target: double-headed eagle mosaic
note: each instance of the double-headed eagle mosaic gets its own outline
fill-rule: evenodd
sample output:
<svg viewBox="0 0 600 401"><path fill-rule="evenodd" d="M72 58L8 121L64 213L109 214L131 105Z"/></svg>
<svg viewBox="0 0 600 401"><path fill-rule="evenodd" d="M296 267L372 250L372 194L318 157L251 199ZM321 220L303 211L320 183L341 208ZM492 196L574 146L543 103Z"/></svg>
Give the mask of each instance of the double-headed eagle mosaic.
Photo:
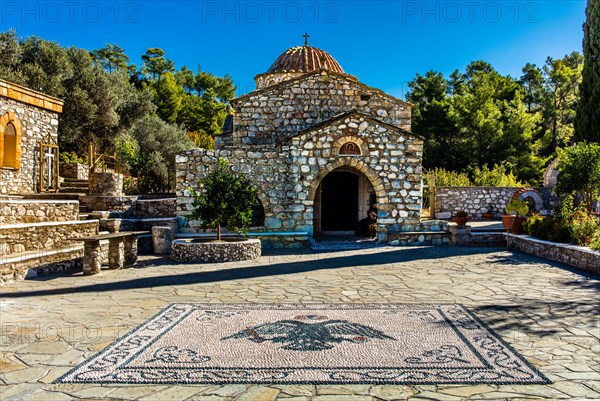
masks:
<svg viewBox="0 0 600 401"><path fill-rule="evenodd" d="M333 348L336 343L348 342L355 343L363 343L373 339L395 340L394 338L386 335L381 331L368 326L343 320L327 320L328 316L316 315L300 315L290 319L256 325L245 329L226 337L221 340L236 339L247 339L257 343L268 342L283 344L282 349L296 351L319 351Z"/></svg>

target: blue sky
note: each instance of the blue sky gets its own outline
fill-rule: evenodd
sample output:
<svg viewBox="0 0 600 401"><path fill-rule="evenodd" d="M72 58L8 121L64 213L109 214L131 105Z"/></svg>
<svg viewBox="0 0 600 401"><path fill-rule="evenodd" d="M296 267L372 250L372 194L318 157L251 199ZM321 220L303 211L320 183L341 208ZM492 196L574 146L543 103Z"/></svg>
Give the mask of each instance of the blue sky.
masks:
<svg viewBox="0 0 600 401"><path fill-rule="evenodd" d="M490 62L501 73L519 77L521 69L528 61L542 66L548 56L558 58L573 51L581 51L582 27L585 16L585 0L505 1L469 0L441 1L289 1L285 0L235 1L150 0L138 1L95 0L20 1L0 0L0 29L15 28L20 36L36 35L66 46L77 46L92 50L110 43L122 46L133 62L139 65L141 55L150 47L161 47L178 68L184 65L194 70L198 66L217 75L229 74L233 77L240 95L253 89L253 75L264 72L277 57L288 48L303 43L302 35L306 32L310 34L309 44L326 50L340 63L346 72L357 76L362 82L403 98L409 80L432 69L448 75L456 68L463 70L470 61L480 59Z"/></svg>

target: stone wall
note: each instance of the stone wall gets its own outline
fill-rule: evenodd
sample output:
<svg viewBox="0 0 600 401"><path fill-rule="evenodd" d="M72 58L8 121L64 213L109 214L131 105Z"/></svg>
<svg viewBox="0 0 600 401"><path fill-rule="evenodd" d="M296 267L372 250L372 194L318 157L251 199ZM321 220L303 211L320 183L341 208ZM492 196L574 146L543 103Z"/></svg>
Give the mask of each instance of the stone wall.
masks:
<svg viewBox="0 0 600 401"><path fill-rule="evenodd" d="M76 179L80 179L84 180L89 179L89 166L84 164L78 163L60 163L60 176L66 178Z"/></svg>
<svg viewBox="0 0 600 401"><path fill-rule="evenodd" d="M62 250L59 252L42 250L33 257L24 259L18 258L10 261L0 260L0 286L11 282L39 276L77 269L82 267L83 246L74 246L74 248Z"/></svg>
<svg viewBox="0 0 600 401"><path fill-rule="evenodd" d="M144 196L90 196L81 196L81 202L85 205L87 210L91 212L96 211L109 211L113 215L110 217L133 218L165 218L176 217L176 198L159 198L155 199Z"/></svg>
<svg viewBox="0 0 600 401"><path fill-rule="evenodd" d="M77 243L68 239L74 237L90 236L98 234L98 220L88 220L86 221L54 222L43 223L4 225L0 226L0 257L30 251L48 249L66 246Z"/></svg>
<svg viewBox="0 0 600 401"><path fill-rule="evenodd" d="M61 201L63 200L51 201L19 200L0 200L0 225L11 224L29 223L50 222L55 222L77 220L79 211L79 201Z"/></svg>
<svg viewBox="0 0 600 401"><path fill-rule="evenodd" d="M124 195L123 188L123 174L113 173L94 172L89 175L89 195L112 196L120 197Z"/></svg>
<svg viewBox="0 0 600 401"><path fill-rule="evenodd" d="M39 182L39 152L41 143L57 142L58 117L62 109L62 101L15 84L0 80L0 118L9 113L13 113L21 128L20 169L4 168L0 167L0 194L16 194L33 193L38 190Z"/></svg>
<svg viewBox="0 0 600 401"><path fill-rule="evenodd" d="M300 132L337 115L357 109L382 121L406 130L410 130L411 122L411 105L357 81L356 78L344 74L327 71L318 71L262 89L257 90L233 100L234 118L233 145L250 144L276 144ZM229 143L226 139L222 143Z"/></svg>
<svg viewBox="0 0 600 401"><path fill-rule="evenodd" d="M450 234L448 222L444 220L428 220L414 224L406 224L402 226L400 231L392 231L388 233L389 244L393 246L410 246L433 245L446 245L450 243Z"/></svg>
<svg viewBox="0 0 600 401"><path fill-rule="evenodd" d="M547 259L585 270L596 275L600 275L600 252L594 251L589 248L566 244L556 243L527 236L508 234L507 240L509 249L514 249Z"/></svg>
<svg viewBox="0 0 600 401"><path fill-rule="evenodd" d="M451 218L459 211L463 210L467 212L471 218L478 219L482 219L482 213L486 212L489 204L492 204L492 212L495 218L499 218L500 214L504 214L504 209L512 197L514 193L520 189L511 187L448 187L436 186L435 191L436 195L435 212L437 218Z"/></svg>
<svg viewBox="0 0 600 401"><path fill-rule="evenodd" d="M435 190L436 194L435 211L436 217L446 219L454 217L455 213L461 210L466 211L472 219L481 219L483 214L487 211L489 203L492 205L492 212L495 218L499 218L505 211L505 207L516 193L520 199L524 199L530 195L536 198L535 203L543 210L551 210L560 204L560 198L552 194L551 190L547 188L540 188L530 189L515 187L452 187L436 186Z"/></svg>
<svg viewBox="0 0 600 401"><path fill-rule="evenodd" d="M372 185L376 195L379 210L378 239L387 242L387 231L392 230L400 231L402 225L419 223L421 202L421 166L423 140L399 128L376 120L367 115L355 112L344 115L299 134L279 146L253 146L247 150L231 148L216 150L195 149L184 152L176 157L177 185L177 214L183 218L192 211L190 187L197 187L198 180L204 178L220 157L226 158L233 170L247 174L258 190L259 196L265 211L265 231L305 231L313 236L315 194L322 179L335 169L348 169L364 175ZM339 155L338 150L345 142L354 142L363 149L360 155Z"/></svg>
<svg viewBox="0 0 600 401"><path fill-rule="evenodd" d="M177 239L172 242L172 249L171 258L176 261L183 262L217 263L258 259L261 255L261 242L257 239L225 239L219 242L210 240L196 239Z"/></svg>

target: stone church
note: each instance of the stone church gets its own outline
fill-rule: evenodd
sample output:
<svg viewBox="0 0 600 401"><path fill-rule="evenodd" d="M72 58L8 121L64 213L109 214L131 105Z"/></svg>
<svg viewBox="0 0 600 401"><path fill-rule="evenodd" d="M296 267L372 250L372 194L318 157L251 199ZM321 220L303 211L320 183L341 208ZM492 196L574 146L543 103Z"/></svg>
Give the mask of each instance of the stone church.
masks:
<svg viewBox="0 0 600 401"><path fill-rule="evenodd" d="M378 212L377 239L382 242L389 242L394 233L413 230L419 225L422 195L421 184L422 138L411 133L411 105L380 90L362 83L354 76L347 73L329 53L306 44L285 50L266 72L255 76L256 90L231 101L233 112L227 119L222 135L217 138L215 150L194 149L181 153L176 159L178 207L181 232L197 231L194 222L187 222L184 217L192 210L189 187L195 187L220 158L225 158L233 169L247 175L257 188L264 216L250 232L279 246L291 245L275 238L285 238L292 244L328 235L345 235L353 233L359 220L365 218L370 205L376 204Z"/></svg>

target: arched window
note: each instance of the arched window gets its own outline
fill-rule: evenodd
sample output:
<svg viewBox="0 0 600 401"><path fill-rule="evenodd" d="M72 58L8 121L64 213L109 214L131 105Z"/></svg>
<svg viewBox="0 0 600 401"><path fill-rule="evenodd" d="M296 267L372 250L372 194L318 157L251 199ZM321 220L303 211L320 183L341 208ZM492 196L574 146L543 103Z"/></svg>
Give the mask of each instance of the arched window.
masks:
<svg viewBox="0 0 600 401"><path fill-rule="evenodd" d="M265 225L265 211L263 206L262 203L258 197L257 198L256 196L255 203L252 208L253 209L252 220L250 227L261 227Z"/></svg>
<svg viewBox="0 0 600 401"><path fill-rule="evenodd" d="M0 120L0 167L5 168L20 169L20 156L21 134L20 125L15 118L13 113L6 113Z"/></svg>

